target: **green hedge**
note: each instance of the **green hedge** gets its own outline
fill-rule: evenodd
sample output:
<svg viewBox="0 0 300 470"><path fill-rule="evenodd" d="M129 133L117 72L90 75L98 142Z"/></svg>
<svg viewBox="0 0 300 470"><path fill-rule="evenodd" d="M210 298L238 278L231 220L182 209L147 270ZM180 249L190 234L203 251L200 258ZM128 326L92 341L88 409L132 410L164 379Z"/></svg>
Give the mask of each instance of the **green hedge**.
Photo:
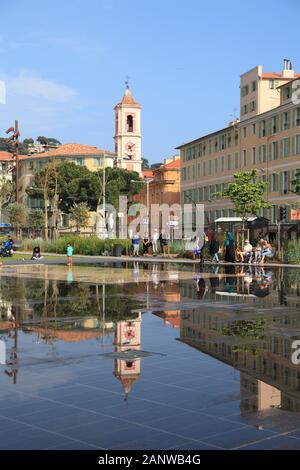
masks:
<svg viewBox="0 0 300 470"><path fill-rule="evenodd" d="M107 253L112 256L114 245L121 245L123 248L123 254L130 253L132 244L131 240L109 239L102 240L95 236L87 238L72 235L67 237L62 237L55 241L33 240L23 240L22 247L25 250L31 250L36 246L40 246L41 252L65 254L67 249L67 244L70 242L74 249L74 254L91 255L101 255Z"/></svg>
<svg viewBox="0 0 300 470"><path fill-rule="evenodd" d="M284 258L286 262L293 264L300 264L300 240L290 240L292 241L288 241L285 245L284 252Z"/></svg>

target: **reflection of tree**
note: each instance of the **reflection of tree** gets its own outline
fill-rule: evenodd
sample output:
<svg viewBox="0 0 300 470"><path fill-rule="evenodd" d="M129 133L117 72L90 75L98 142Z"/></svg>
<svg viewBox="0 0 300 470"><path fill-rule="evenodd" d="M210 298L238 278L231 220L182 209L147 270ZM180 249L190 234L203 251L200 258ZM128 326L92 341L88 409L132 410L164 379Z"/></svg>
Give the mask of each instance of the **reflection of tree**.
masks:
<svg viewBox="0 0 300 470"><path fill-rule="evenodd" d="M266 321L262 319L257 320L241 320L235 321L228 325L222 328L222 333L227 336L234 336L244 338L248 338L256 340L262 338L263 336L262 334L265 328Z"/></svg>
<svg viewBox="0 0 300 470"><path fill-rule="evenodd" d="M2 277L0 285L0 298L14 304L21 303L21 324L27 321L43 323L46 328L50 325L52 327L74 328L77 319L95 316L99 318L100 312L99 305L102 305L102 290L97 289L97 286L86 283L76 283L68 284L57 280L41 279L26 279L7 277ZM122 294L122 286L112 285L106 285L105 313L106 321L119 321L134 317L133 310L137 311L141 309L141 303L137 301L132 297Z"/></svg>

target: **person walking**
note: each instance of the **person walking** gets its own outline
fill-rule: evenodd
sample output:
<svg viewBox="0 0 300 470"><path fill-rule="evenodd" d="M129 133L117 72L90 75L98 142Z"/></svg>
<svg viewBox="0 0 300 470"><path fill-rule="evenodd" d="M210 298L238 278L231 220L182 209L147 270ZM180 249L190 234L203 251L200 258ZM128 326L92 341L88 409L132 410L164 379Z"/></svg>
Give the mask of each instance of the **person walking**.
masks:
<svg viewBox="0 0 300 470"><path fill-rule="evenodd" d="M139 231L137 230L133 237L133 256L139 256L139 252L140 236Z"/></svg>
<svg viewBox="0 0 300 470"><path fill-rule="evenodd" d="M67 245L67 258L68 266L72 266L72 260L73 252L73 248L69 242Z"/></svg>
<svg viewBox="0 0 300 470"><path fill-rule="evenodd" d="M235 242L233 236L231 232L227 232L227 237L225 243L225 261L228 262L234 263L235 261Z"/></svg>
<svg viewBox="0 0 300 470"><path fill-rule="evenodd" d="M209 248L209 250L212 262L219 262L218 251L219 253L219 242L215 235L215 233L213 233L211 237Z"/></svg>

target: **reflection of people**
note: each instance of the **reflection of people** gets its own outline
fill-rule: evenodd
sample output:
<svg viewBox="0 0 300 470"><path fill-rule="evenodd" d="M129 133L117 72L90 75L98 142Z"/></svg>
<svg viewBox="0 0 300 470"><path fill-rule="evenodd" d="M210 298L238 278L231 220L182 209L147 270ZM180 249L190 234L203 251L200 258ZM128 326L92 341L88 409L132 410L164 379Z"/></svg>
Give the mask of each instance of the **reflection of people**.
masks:
<svg viewBox="0 0 300 470"><path fill-rule="evenodd" d="M197 294L198 298L202 299L204 296L206 290L206 286L205 281L201 275L200 277L199 273L195 278L194 281L195 279Z"/></svg>
<svg viewBox="0 0 300 470"><path fill-rule="evenodd" d="M234 263L235 261L235 242L233 236L231 232L227 232L227 237L225 243L225 261Z"/></svg>
<svg viewBox="0 0 300 470"><path fill-rule="evenodd" d="M69 242L67 245L67 256L68 266L72 266L72 260L73 252L73 248Z"/></svg>
<svg viewBox="0 0 300 470"><path fill-rule="evenodd" d="M68 272L67 275L67 281L70 285L73 281L73 277L72 266L69 266Z"/></svg>

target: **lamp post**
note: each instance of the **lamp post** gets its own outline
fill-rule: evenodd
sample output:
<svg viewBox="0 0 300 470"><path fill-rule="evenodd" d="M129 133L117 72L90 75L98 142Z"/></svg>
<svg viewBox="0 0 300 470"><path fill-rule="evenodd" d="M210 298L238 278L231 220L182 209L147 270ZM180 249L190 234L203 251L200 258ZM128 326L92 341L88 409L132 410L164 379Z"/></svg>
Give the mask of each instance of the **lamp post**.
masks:
<svg viewBox="0 0 300 470"><path fill-rule="evenodd" d="M16 202L19 202L19 151L18 153L19 139L20 134L19 129L19 125L18 120L15 120L15 124L14 128L13 126L6 130L6 134L10 134L12 132L14 133L7 139L7 143L12 142L12 145L14 149L13 154L13 155L15 159L15 166L16 172L15 170L16 186Z"/></svg>

